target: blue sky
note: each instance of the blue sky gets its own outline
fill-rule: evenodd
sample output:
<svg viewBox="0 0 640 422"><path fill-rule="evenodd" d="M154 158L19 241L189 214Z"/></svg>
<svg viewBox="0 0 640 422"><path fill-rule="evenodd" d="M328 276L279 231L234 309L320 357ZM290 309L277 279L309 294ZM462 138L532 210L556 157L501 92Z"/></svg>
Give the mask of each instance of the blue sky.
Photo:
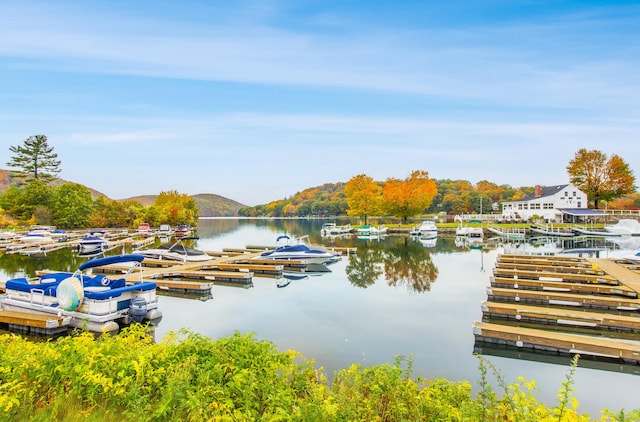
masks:
<svg viewBox="0 0 640 422"><path fill-rule="evenodd" d="M414 170L426 170L432 178L492 182L514 186L553 185L569 182L565 167L580 147L620 155L640 178L640 3L627 1L386 1L367 2L347 1L8 1L0 3L0 168L7 168L11 145L19 145L30 135L45 134L62 161L62 178L90 186L115 199L172 190L187 194L216 193L251 206L287 197L306 188L366 174L377 180L406 177Z"/></svg>

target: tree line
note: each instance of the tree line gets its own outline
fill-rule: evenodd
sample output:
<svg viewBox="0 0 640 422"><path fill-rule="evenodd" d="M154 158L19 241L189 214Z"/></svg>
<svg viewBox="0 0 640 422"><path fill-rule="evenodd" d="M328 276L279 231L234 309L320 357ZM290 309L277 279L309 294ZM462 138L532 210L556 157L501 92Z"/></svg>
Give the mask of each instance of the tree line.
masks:
<svg viewBox="0 0 640 422"><path fill-rule="evenodd" d="M383 182L374 180L365 174L356 175L345 183L327 184L305 190L291 197L261 205L243 208L238 213L243 216L300 217L312 215L318 217L348 215L362 217L365 221L372 216L395 216L405 221L410 217L426 214L454 214L499 212L501 202L521 200L534 192L535 186L512 187L506 184L501 185L485 180L473 184L467 180L431 179L425 170L416 170L403 180L390 178ZM568 180L587 194L591 206L597 208L605 200L610 209L640 209L640 195L635 192L635 178L628 164L619 156L614 154L609 157L600 151L581 148L567 166Z"/></svg>
<svg viewBox="0 0 640 422"><path fill-rule="evenodd" d="M431 179L426 170L415 170L405 179L389 178L385 181L376 181L365 174L356 175L347 182L329 183L302 191L289 198L239 210L239 216L254 216L287 217L316 216L320 217L346 215L363 217L365 221L370 217L394 216L405 221L411 217L426 214L453 214L498 212L501 202L519 200L534 192L535 187L529 186L515 188L508 185L498 185L484 179L475 185L465 180ZM198 208L193 198L175 191L162 192L151 207L146 207L135 201L116 201L101 197L93 199L89 190L82 185L69 183L53 188L51 183L59 172L61 163L45 135L37 135L27 138L22 145L9 147L13 155L7 166L16 169L9 174L21 182L0 194L0 226L7 226L13 221L35 224L52 224L67 228L90 227L130 227L143 222L154 225L183 223L196 225L198 216ZM568 180L587 194L591 205L597 208L605 200L610 209L640 209L640 198L635 191L635 178L629 166L620 156L613 153L610 157L600 151L581 148L567 166Z"/></svg>
<svg viewBox="0 0 640 422"><path fill-rule="evenodd" d="M7 165L15 169L9 173L18 183L11 186L0 195L0 227L26 224L53 225L70 229L77 228L102 227L106 228L119 227L136 227L144 222L156 226L163 224L186 224L197 225L198 208L193 198L175 191L161 192L152 205L146 207L137 201L117 201L100 196L94 199L89 189L83 185L75 183L66 183L56 186L51 186L60 170L61 163L45 135L37 135L27 138L22 145L9 147L14 154Z"/></svg>

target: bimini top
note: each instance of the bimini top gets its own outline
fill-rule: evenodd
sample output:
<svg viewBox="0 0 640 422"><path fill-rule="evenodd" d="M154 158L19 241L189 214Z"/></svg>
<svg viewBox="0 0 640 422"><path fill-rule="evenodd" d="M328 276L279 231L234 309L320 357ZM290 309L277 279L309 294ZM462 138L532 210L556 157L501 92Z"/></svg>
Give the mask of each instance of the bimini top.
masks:
<svg viewBox="0 0 640 422"><path fill-rule="evenodd" d="M140 254L127 254L123 255L110 256L87 261L81 264L78 268L81 271L89 268L93 268L106 265L129 262L142 262L145 257Z"/></svg>

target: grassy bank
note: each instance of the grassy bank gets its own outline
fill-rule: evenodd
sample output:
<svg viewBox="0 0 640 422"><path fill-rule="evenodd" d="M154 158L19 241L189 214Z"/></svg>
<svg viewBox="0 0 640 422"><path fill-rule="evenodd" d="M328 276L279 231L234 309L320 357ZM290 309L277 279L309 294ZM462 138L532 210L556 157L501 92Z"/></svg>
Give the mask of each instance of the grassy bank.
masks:
<svg viewBox="0 0 640 422"><path fill-rule="evenodd" d="M614 413L605 409L596 419L577 412L577 404L572 394L573 367L567 374L567 381L559 386L558 403L553 409L535 399L535 382L524 380L508 385L501 381L495 388L486 381L490 372L497 372L484 360L479 358L480 392L474 396L469 382L451 382L445 379L413 379L411 359L398 357L390 364L367 367L353 365L334 374L330 383L322 369L314 369L314 362L293 351L280 352L271 342L257 340L251 335L238 334L215 340L187 331L169 334L162 342L156 343L141 326L133 326L116 336L96 338L91 334L83 333L45 342L36 342L12 335L0 335L0 416L1 420L117 421L208 420L231 421L572 421L640 421L640 411Z"/></svg>

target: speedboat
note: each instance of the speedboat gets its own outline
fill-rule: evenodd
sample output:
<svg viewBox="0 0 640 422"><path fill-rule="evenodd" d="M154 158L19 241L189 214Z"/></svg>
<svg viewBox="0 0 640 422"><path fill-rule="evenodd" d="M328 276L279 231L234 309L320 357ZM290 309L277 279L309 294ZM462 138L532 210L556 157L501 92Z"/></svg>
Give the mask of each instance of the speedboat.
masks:
<svg viewBox="0 0 640 422"><path fill-rule="evenodd" d="M92 230L88 234L78 241L78 252L82 254L89 254L103 251L109 248L110 243L105 237L106 233L102 230Z"/></svg>
<svg viewBox="0 0 640 422"><path fill-rule="evenodd" d="M306 237L297 239L299 241L293 241L289 236L284 235L277 237L275 249L264 252L255 258L262 259L285 260L302 260L309 264L324 264L333 262L339 258L338 254L330 252L323 247L318 245L311 245L305 242Z"/></svg>
<svg viewBox="0 0 640 422"><path fill-rule="evenodd" d="M321 229L321 236L337 236L352 233L353 229L350 224L343 225L339 226L332 222L324 223Z"/></svg>
<svg viewBox="0 0 640 422"><path fill-rule="evenodd" d="M386 234L388 229L387 227L383 225L378 227L369 225L365 225L360 227L356 230L357 235L362 236L367 236L384 235Z"/></svg>
<svg viewBox="0 0 640 422"><path fill-rule="evenodd" d="M172 229L170 225L168 224L161 224L158 231L158 236L163 237L169 237L172 233Z"/></svg>
<svg viewBox="0 0 640 422"><path fill-rule="evenodd" d="M424 239L431 239L437 237L438 231L436 224L434 220L424 220L422 224L414 229L411 233L415 235L419 236Z"/></svg>
<svg viewBox="0 0 640 422"><path fill-rule="evenodd" d="M190 236L192 232L192 228L190 225L186 224L179 224L179 225L175 227L174 232L176 238L182 237L182 238Z"/></svg>
<svg viewBox="0 0 640 422"><path fill-rule="evenodd" d="M640 222L635 219L620 219L616 224L610 225L605 226L606 232L613 234L635 236L640 236Z"/></svg>
<svg viewBox="0 0 640 422"><path fill-rule="evenodd" d="M34 227L25 234L19 238L19 241L27 243L47 243L53 241L52 234L52 230L47 227Z"/></svg>
<svg viewBox="0 0 640 422"><path fill-rule="evenodd" d="M632 263L636 264L640 264L640 251L637 252L631 255L625 255L621 257L623 260L632 262Z"/></svg>
<svg viewBox="0 0 640 422"><path fill-rule="evenodd" d="M174 243L166 243L161 245L156 248L142 249L134 251L132 252L152 259L185 262L196 262L207 261L214 258L203 251L185 246L183 242L191 240L197 240L199 237L186 237L182 238L178 238Z"/></svg>
<svg viewBox="0 0 640 422"><path fill-rule="evenodd" d="M52 272L32 279L22 278L15 278L7 281L5 286L6 294L0 298L0 307L4 310L10 310L52 316L59 316L67 320L70 326L98 333L113 333L118 331L121 325L127 325L134 322L148 322L155 324L162 318L156 295L156 283L142 281L142 274L140 270L140 279L130 285L124 280L142 266L143 255L129 254L127 255L111 256L87 261L81 264L75 272ZM128 271L119 278L109 278L102 274L92 275L93 269L115 264L129 266Z"/></svg>

